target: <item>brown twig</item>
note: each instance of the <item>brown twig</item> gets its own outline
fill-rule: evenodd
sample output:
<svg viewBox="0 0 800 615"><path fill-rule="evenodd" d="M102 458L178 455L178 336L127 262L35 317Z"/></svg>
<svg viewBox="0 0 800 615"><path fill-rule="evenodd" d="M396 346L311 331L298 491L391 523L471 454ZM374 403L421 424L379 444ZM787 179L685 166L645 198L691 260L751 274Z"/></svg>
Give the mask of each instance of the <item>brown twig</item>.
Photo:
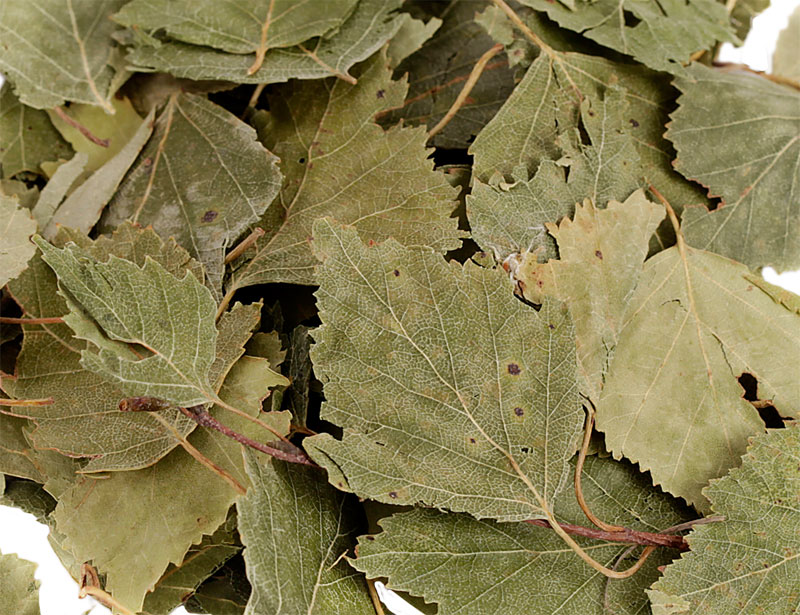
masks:
<svg viewBox="0 0 800 615"><path fill-rule="evenodd" d="M445 115L428 133L428 139L439 133L452 119L464 104L473 88L482 74L484 69L489 61L492 58L503 49L503 45L498 43L490 48L478 59L468 77L461 91Z"/></svg>
<svg viewBox="0 0 800 615"><path fill-rule="evenodd" d="M581 484L582 472L591 438L592 433L595 421L595 410L591 405L587 405L586 410L587 414L583 442L579 453L574 476L574 491L579 505L587 518L596 526L603 530L610 532L619 532L624 530L624 527L609 524L601 520L591 511L586 502L583 494Z"/></svg>
<svg viewBox="0 0 800 615"><path fill-rule="evenodd" d="M250 447L281 460L293 463L315 467L316 465L301 449L290 443L282 445L292 449L286 450L261 443L251 439L239 433L220 423L200 406L189 408L179 408L182 413L204 427L216 430L242 444Z"/></svg>
<svg viewBox="0 0 800 615"><path fill-rule="evenodd" d="M83 599L88 595L93 597L106 607L117 610L121 615L136 615L117 601L107 592L100 587L99 577L95 569L87 563L81 565L81 573L78 598Z"/></svg>
<svg viewBox="0 0 800 615"><path fill-rule="evenodd" d="M257 227L229 253L226 256L224 260L224 264L229 264L237 258L243 253L261 237L265 234L265 231L259 227Z"/></svg>
<svg viewBox="0 0 800 615"><path fill-rule="evenodd" d="M376 589L374 585L374 579L367 579L367 584L368 592L372 601L373 605L376 615L386 615L382 605Z"/></svg>
<svg viewBox="0 0 800 615"><path fill-rule="evenodd" d="M560 527L568 534L612 542L616 542L648 546L673 548L683 551L688 550L688 545L682 536L673 534L665 534L645 532L625 528L619 532L612 532L565 523L559 522ZM548 528L552 527L549 521L542 519L526 520L530 524Z"/></svg>
<svg viewBox="0 0 800 615"><path fill-rule="evenodd" d="M65 122L79 131L83 136L96 145L107 148L110 142L109 139L102 139L96 136L88 129L66 113L62 107L56 106L54 109L55 113Z"/></svg>
<svg viewBox="0 0 800 615"><path fill-rule="evenodd" d="M19 325L28 324L34 325L53 324L59 324L64 322L62 317L29 318L0 317L0 324L21 324Z"/></svg>

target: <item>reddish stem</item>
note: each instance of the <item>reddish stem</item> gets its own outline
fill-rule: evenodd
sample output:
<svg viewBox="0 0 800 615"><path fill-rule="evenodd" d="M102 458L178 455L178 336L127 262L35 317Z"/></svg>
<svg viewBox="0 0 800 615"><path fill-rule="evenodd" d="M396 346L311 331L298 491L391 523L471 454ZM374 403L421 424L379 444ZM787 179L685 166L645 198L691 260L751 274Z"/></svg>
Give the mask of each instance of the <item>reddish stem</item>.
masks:
<svg viewBox="0 0 800 615"><path fill-rule="evenodd" d="M643 532L625 528L621 531L612 532L565 523L560 523L561 527L569 534L602 540L649 546L659 546L678 549L686 552L689 548L684 538L680 535ZM526 520L527 523L547 528L552 527L548 521L543 519Z"/></svg>

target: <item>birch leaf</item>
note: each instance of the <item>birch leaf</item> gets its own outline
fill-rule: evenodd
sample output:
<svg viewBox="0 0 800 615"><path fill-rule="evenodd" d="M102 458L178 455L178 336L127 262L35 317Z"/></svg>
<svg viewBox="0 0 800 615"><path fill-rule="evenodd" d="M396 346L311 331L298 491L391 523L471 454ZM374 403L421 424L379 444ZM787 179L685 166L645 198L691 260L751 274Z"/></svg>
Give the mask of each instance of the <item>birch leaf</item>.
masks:
<svg viewBox="0 0 800 615"><path fill-rule="evenodd" d="M772 72L777 75L796 81L800 81L800 37L797 36L800 32L800 7L797 7L790 17L786 28L779 34L772 60Z"/></svg>
<svg viewBox="0 0 800 615"><path fill-rule="evenodd" d="M557 240L560 258L541 264L536 262L536 255L523 255L515 272L515 278L526 299L540 304L545 296L551 296L566 302L575 323L578 369L584 394L597 403L610 359L617 344L627 303L636 287L647 252L649 239L664 216L663 207L649 202L639 190L623 203L611 201L605 210L598 210L589 199L576 208L573 220L565 219L558 225L546 224L547 230Z"/></svg>
<svg viewBox="0 0 800 615"><path fill-rule="evenodd" d="M317 469L275 462L270 459L259 459L252 451L245 453L247 471L253 487L236 503L248 577L253 589L244 615L274 615L286 613L372 615L374 611L364 580L340 556L352 547L356 526L348 497L332 488Z"/></svg>
<svg viewBox="0 0 800 615"><path fill-rule="evenodd" d="M575 8L569 8L560 3L543 0L521 0L522 4L545 12L562 27L578 32L602 45L631 56L648 67L680 75L693 54L713 47L716 42L739 42L733 33L725 6L715 0L579 0L575 0Z"/></svg>
<svg viewBox="0 0 800 615"><path fill-rule="evenodd" d="M157 120L153 133L111 202L102 222L105 227L115 226L128 219L143 225L151 225L164 238L173 237L206 266L212 288L219 289L223 270L224 249L232 245L247 227L262 215L279 190L282 177L277 165L278 159L257 142L255 132L229 112L201 97L188 94L176 94L170 98Z"/></svg>
<svg viewBox="0 0 800 615"><path fill-rule="evenodd" d="M352 14L332 37L314 39L301 46L271 49L267 52L259 69L253 73L248 73L254 61L251 55L232 54L210 48L179 42L168 41L156 46L140 44L131 49L127 57L138 72L168 72L174 76L197 80L220 80L252 84L285 82L291 79L319 79L336 75L352 81L349 71L357 63L366 59L380 49L401 28L404 18L396 12L400 5L400 0L360 0Z"/></svg>
<svg viewBox="0 0 800 615"><path fill-rule="evenodd" d="M408 73L409 87L406 100L400 108L390 111L381 117L381 122L388 127L401 119L412 125L425 124L429 130L442 119L454 102L476 62L493 45L493 41L475 20L475 13L485 6L485 2L449 2L441 13L442 25L434 36L396 68L396 75ZM430 141L432 145L445 148L466 148L471 140L498 110L514 88L513 72L508 68L504 54L499 54L487 65L468 98L450 123Z"/></svg>
<svg viewBox="0 0 800 615"><path fill-rule="evenodd" d="M492 250L501 263L510 254L532 252L539 248L549 257L556 257L554 240L546 234L545 224L559 221L562 217L572 215L576 203L588 198L597 203L604 203L612 199L624 200L640 185L642 173L632 137L619 128L626 124L626 101L619 90L609 90L604 101L595 103L586 98L581 106L580 120L590 144L582 143L578 129L570 129L560 134L554 142L563 155L558 161L542 160L534 177L528 181L523 166L516 169L513 183L507 184L495 175L487 184L474 179L471 195L467 196L467 212L474 240L484 249Z"/></svg>
<svg viewBox="0 0 800 615"><path fill-rule="evenodd" d="M721 479L714 481L705 491L714 512L724 516L724 521L696 528L687 538L691 550L666 568L664 575L650 591L654 615L689 613L696 615L729 615L746 612L751 606L768 615L790 615L796 611L798 596L797 580L800 576L800 457L800 430L796 423L784 429L776 429L755 437L743 458L742 466Z"/></svg>
<svg viewBox="0 0 800 615"><path fill-rule="evenodd" d="M631 578L611 582L578 559L551 530L524 524L506 524L427 509L416 509L411 512L396 514L379 522L383 532L358 539L357 558L351 563L370 578L388 577L388 585L438 603L440 615L494 615L523 612L527 615L550 615L554 613L574 613L584 615L605 615L610 611L619 615L635 615L646 611L648 600L644 590L659 576L657 567L670 561L675 552L661 549ZM656 532L688 519L687 512L675 500L653 488L645 478L630 465L590 456L584 471L584 493L590 508L607 521L645 531ZM607 566L614 565L626 548L618 543L579 539L582 546L591 548L592 556ZM573 498L562 498L554 508L559 521L582 524L586 519ZM628 558L619 565L622 570L633 562ZM603 605L606 586L608 590L608 609Z"/></svg>
<svg viewBox="0 0 800 615"><path fill-rule="evenodd" d="M328 470L332 484L361 496L392 504L424 504L504 520L519 520L542 516L566 482L568 459L573 455L583 419L577 392L573 327L568 315L556 302L546 301L538 313L513 298L503 272L466 264L447 263L431 250L405 248L393 241L365 246L352 228L341 228L324 219L315 226L314 249L322 260L318 301L322 323L311 355L326 396L320 416L344 428L341 441L323 433L303 441L311 456Z"/></svg>
<svg viewBox="0 0 800 615"><path fill-rule="evenodd" d="M235 54L262 54L269 49L295 46L312 38L334 33L352 12L358 0L248 0L234 4L220 4L212 0L192 1L134 0L125 5L114 17L115 21L127 27L136 29L151 35L157 31L164 31L169 37L182 42L211 47Z"/></svg>
<svg viewBox="0 0 800 615"><path fill-rule="evenodd" d="M200 542L204 535L213 534L225 520L237 494L230 485L194 459L179 447L154 465L144 469L113 473L105 480L81 479L61 497L54 513L58 528L66 537L68 547L80 561L92 560L100 573L106 575L105 589L134 613L141 611L146 592L150 591L162 576L170 563L179 564L193 544ZM220 397L252 416L259 414L262 400L269 392L264 365L267 360L244 356L234 365L220 392ZM243 485L248 485L240 444L214 431L199 428L188 439L201 453L228 471ZM264 430L241 417L217 408L211 411L229 427L252 438L263 438ZM289 413L269 413L261 417L280 433L288 433ZM240 328L250 329L259 312L250 306L238 314ZM87 523L86 519L104 519L102 524ZM109 517L108 510L115 510L119 513ZM119 507L120 501L131 505Z"/></svg>
<svg viewBox="0 0 800 615"><path fill-rule="evenodd" d="M32 434L33 443L40 448L51 448L72 456L92 458L84 471L139 468L153 463L177 445L172 436L164 432L162 425L147 413L124 413L118 411L118 402L126 396L117 386L98 379L97 375L85 369L80 362L81 352L88 348L87 342L74 338L72 330L65 324L23 325L25 335L14 379L4 379L4 385L11 394L19 398L54 397L54 403L48 406L19 408L20 413L36 422L37 428ZM142 265L149 256L177 275L189 270L202 276L202 268L174 243L164 244L152 230L141 231L126 223L111 237L101 238L93 243L79 234L71 235L63 229L56 242L77 241L98 260L106 260L112 253ZM35 257L27 271L9 286L14 297L28 315L38 318L64 316L70 310L58 293L57 278L41 258ZM183 436L195 426L176 411L172 419L174 425ZM244 342L227 331L220 340L239 339L240 352ZM223 354L221 346L217 351L217 360ZM229 359L228 367L237 359L237 355ZM224 369L216 373L224 376Z"/></svg>
<svg viewBox="0 0 800 615"><path fill-rule="evenodd" d="M146 259L141 268L132 262L113 256L105 263L98 262L74 245L59 250L40 238L35 240L43 253L43 258L58 276L60 292L71 308L64 320L78 336L94 344L98 350L85 349L81 353L81 364L119 387L128 396L148 396L166 400L176 405L188 407L216 400L216 395L208 374L214 359L217 334L214 324L215 304L209 291L189 272L180 280L152 259ZM140 346L144 354L132 351L128 344ZM90 333L87 327L87 318L96 324Z"/></svg>
<svg viewBox="0 0 800 615"><path fill-rule="evenodd" d="M15 92L23 104L39 109L53 108L69 101L102 106L108 113L114 113L109 98L113 95L115 42L110 38L115 27L108 17L124 4L126 0L108 0L99 6L94 3L69 0L5 0L0 7L0 46L4 51L0 59L0 70L14 85Z"/></svg>
<svg viewBox="0 0 800 615"><path fill-rule="evenodd" d="M689 208L683 216L683 225L687 240L691 245L716 252L755 268L770 265L780 270L800 268L800 92L752 74L716 71L699 65L692 67L687 78L678 80L676 85L683 92L666 136L674 143L679 153L674 165L683 175L706 186L711 194L722 197L722 203L713 212L702 208Z"/></svg>
<svg viewBox="0 0 800 615"><path fill-rule="evenodd" d="M24 171L40 174L42 172L39 166L44 161L70 158L70 146L56 131L45 112L22 104L13 93L9 83L4 83L0 89L0 163L3 177L10 178Z"/></svg>
<svg viewBox="0 0 800 615"><path fill-rule="evenodd" d="M20 208L16 199L0 195L0 289L25 270L28 262L35 253L35 246L31 243L30 238L36 231L36 224L28 211Z"/></svg>
<svg viewBox="0 0 800 615"><path fill-rule="evenodd" d="M71 160L59 165L41 192L38 199L31 212L40 229L45 229L51 222L56 210L67 194L79 180L84 171L88 159L86 153L76 152Z"/></svg>
<svg viewBox="0 0 800 615"><path fill-rule="evenodd" d="M426 135L423 129L397 126L385 132L373 122L374 113L402 103L405 90L403 82L393 82L383 54L361 65L358 84L353 86L338 80L323 82L297 82L281 88L270 100L270 116L264 116L259 131L262 141L281 158L281 169L286 179L277 201L261 223L268 233L257 242L255 253L247 256L250 260L234 268L228 296L241 287L269 282L316 283L314 258L308 241L315 220L326 215L355 226L363 236L378 240L392 237L407 245L428 245L444 251L458 246L459 231L450 216L455 206L456 193L442 173L433 170L425 145Z"/></svg>
<svg viewBox="0 0 800 615"><path fill-rule="evenodd" d="M38 590L40 582L34 579L34 573L37 567L35 563L20 558L14 554L0 554L0 576L3 580L0 590L0 612L18 615L40 615Z"/></svg>
<svg viewBox="0 0 800 615"><path fill-rule="evenodd" d="M750 271L744 266L709 252L678 246L659 253L645 263L637 290L631 297L597 410L597 427L606 434L606 443L615 456L624 455L652 473L654 483L700 507L707 508L703 487L738 464L749 437L765 429L757 411L742 398L743 392L736 378L747 372L758 380L758 398L771 400L782 416L800 417L800 384L797 378L797 366L800 362L800 315L774 300L769 293L749 282Z"/></svg>

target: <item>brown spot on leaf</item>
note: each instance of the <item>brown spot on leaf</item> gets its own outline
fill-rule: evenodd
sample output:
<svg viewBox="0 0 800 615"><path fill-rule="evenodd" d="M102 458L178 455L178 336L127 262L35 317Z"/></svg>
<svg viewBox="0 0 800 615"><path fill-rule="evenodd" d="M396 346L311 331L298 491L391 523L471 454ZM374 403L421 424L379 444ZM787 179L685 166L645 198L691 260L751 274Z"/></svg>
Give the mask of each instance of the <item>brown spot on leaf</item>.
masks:
<svg viewBox="0 0 800 615"><path fill-rule="evenodd" d="M639 127L639 122L636 120L632 118L629 121L632 126L632 127L636 128Z"/></svg>
<svg viewBox="0 0 800 615"><path fill-rule="evenodd" d="M368 535L364 538L369 541L374 541L375 539L375 537L371 535Z"/></svg>
<svg viewBox="0 0 800 615"><path fill-rule="evenodd" d="M509 363L507 367L507 370L509 374L514 375L519 375L521 371L519 365L515 363Z"/></svg>
<svg viewBox="0 0 800 615"><path fill-rule="evenodd" d="M393 499L396 499L398 496L396 492L393 491L388 493L389 497Z"/></svg>
<svg viewBox="0 0 800 615"><path fill-rule="evenodd" d="M549 324L548 325L549 329L554 330L555 328L555 326L551 323Z"/></svg>
<svg viewBox="0 0 800 615"><path fill-rule="evenodd" d="M603 255L600 249L595 251L595 255L598 259L602 260L603 259Z"/></svg>
<svg viewBox="0 0 800 615"><path fill-rule="evenodd" d="M152 158L148 157L147 156L144 160L144 165L147 167L151 166L153 161Z"/></svg>
<svg viewBox="0 0 800 615"><path fill-rule="evenodd" d="M218 216L218 212L211 210L207 210L203 215L201 219L202 222L206 223L211 222Z"/></svg>
<svg viewBox="0 0 800 615"><path fill-rule="evenodd" d="M400 273L399 270L395 269L393 272L393 274L395 277L399 277Z"/></svg>
<svg viewBox="0 0 800 615"><path fill-rule="evenodd" d="M476 439L474 437L470 437L469 439L470 443L474 444L476 443Z"/></svg>
<svg viewBox="0 0 800 615"><path fill-rule="evenodd" d="M519 407L514 408L514 410L516 416L520 417L524 415L524 411L523 408Z"/></svg>
<svg viewBox="0 0 800 615"><path fill-rule="evenodd" d="M381 89L377 91L376 95L378 99L383 99L385 96L385 90Z"/></svg>

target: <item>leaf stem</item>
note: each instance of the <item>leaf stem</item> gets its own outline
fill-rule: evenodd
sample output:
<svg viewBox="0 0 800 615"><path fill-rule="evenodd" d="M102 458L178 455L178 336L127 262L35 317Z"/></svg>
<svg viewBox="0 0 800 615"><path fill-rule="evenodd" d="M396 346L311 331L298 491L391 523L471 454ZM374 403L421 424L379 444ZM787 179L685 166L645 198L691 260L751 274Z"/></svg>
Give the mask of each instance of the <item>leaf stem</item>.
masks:
<svg viewBox="0 0 800 615"><path fill-rule="evenodd" d="M4 317L0 317L0 324L29 324L33 325L44 324L59 324L64 322L62 317L27 318Z"/></svg>
<svg viewBox="0 0 800 615"><path fill-rule="evenodd" d="M648 546L673 548L683 551L688 550L688 546L683 537L679 535L645 532L624 528L620 531L613 532L565 523L559 523L560 528L567 534L608 541ZM548 519L535 519L525 521L529 524L556 529Z"/></svg>
<svg viewBox="0 0 800 615"><path fill-rule="evenodd" d="M87 139L91 142L97 145L105 148L109 147L109 139L102 139L94 135L89 129L67 114L63 108L59 106L54 107L54 111L59 118L77 130Z"/></svg>
<svg viewBox="0 0 800 615"><path fill-rule="evenodd" d="M99 587L99 578L95 569L87 563L81 565L81 574L78 598L83 599L88 595L98 600L100 603L109 608L117 611L122 615L136 615L117 601L106 591Z"/></svg>
<svg viewBox="0 0 800 615"><path fill-rule="evenodd" d="M595 422L595 411L590 401L586 406L587 414L583 442L578 455L574 478L574 487L576 498L582 510L587 518L597 527L608 532L617 532L624 531L624 527L609 524L601 520L591 511L586 502L583 494L581 482L582 472L591 438L591 436Z"/></svg>
<svg viewBox="0 0 800 615"><path fill-rule="evenodd" d="M498 53L503 49L503 45L498 43L490 48L478 59L468 77L461 91L445 115L428 133L428 140L439 133L453 118L464 104L473 88L482 74L484 69L489 61Z"/></svg>
<svg viewBox="0 0 800 615"><path fill-rule="evenodd" d="M302 450L293 444L289 443L291 449L285 450L261 443L251 439L225 426L207 412L200 405L190 408L180 408L182 413L204 427L213 429L233 439L241 444L248 446L283 461L314 467L318 467Z"/></svg>
<svg viewBox="0 0 800 615"><path fill-rule="evenodd" d="M224 264L229 264L240 256L261 237L265 234L265 231L259 227L257 227L243 240L232 250L226 256L224 260Z"/></svg>
<svg viewBox="0 0 800 615"><path fill-rule="evenodd" d="M235 491L241 495L245 495L248 491L232 475L204 455L183 437L178 432L166 419L156 412L152 415L166 428L186 451L194 458L231 485Z"/></svg>
<svg viewBox="0 0 800 615"><path fill-rule="evenodd" d="M50 396L49 398L35 399L10 399L0 398L0 406L9 406L13 407L28 406L44 406L54 404L54 399Z"/></svg>

